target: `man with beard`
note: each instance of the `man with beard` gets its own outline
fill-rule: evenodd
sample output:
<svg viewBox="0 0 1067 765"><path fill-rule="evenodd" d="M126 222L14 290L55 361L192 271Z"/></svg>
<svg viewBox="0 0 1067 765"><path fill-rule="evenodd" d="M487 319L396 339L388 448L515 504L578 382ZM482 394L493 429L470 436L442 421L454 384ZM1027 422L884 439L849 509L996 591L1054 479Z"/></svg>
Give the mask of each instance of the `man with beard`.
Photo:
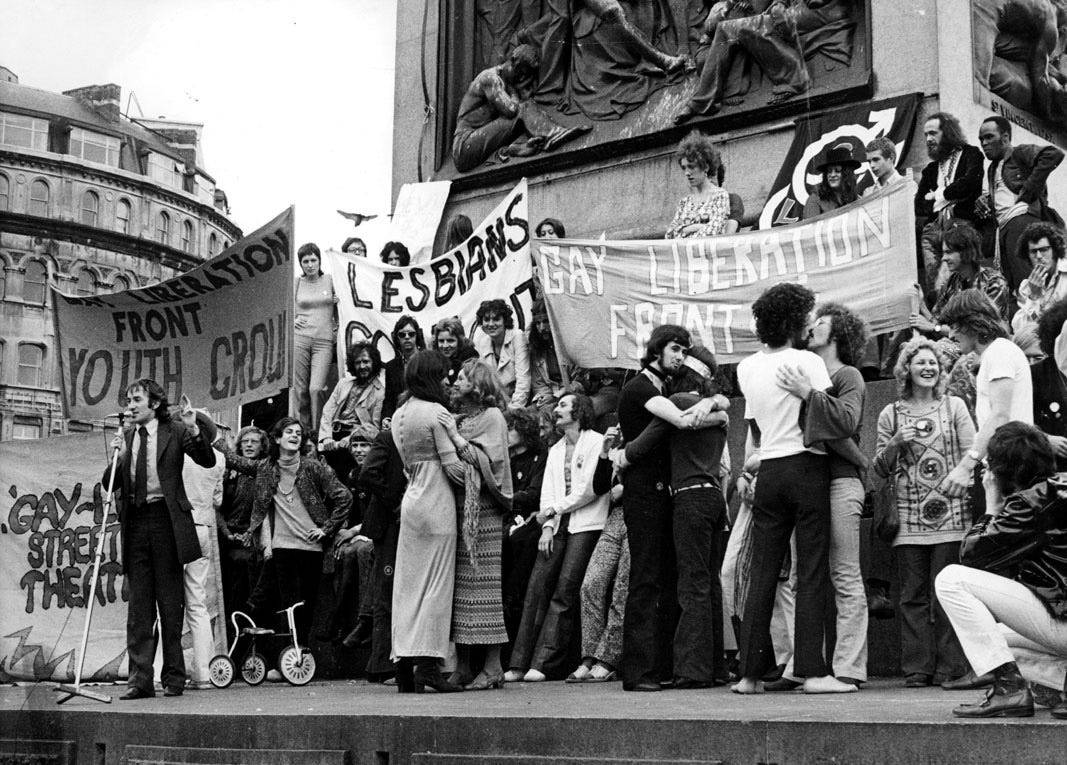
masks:
<svg viewBox="0 0 1067 765"><path fill-rule="evenodd" d="M376 432L381 424L384 399L384 386L379 374L382 368L381 358L377 348L366 342L354 342L347 355L347 375L339 381L322 411L318 436L319 448L339 476L347 474L353 466L348 451L349 443L348 436L355 428L370 426Z"/></svg>
<svg viewBox="0 0 1067 765"><path fill-rule="evenodd" d="M1050 221L1062 226L1063 220L1048 204L1047 179L1063 160L1065 154L1056 147L1027 144L1011 145L1012 129L1009 121L999 116L991 116L980 125L979 138L982 151L990 161L983 182L982 195L977 205L978 210L995 219L997 228L997 250L1001 270L1008 282L1012 297L1009 309L1009 319L1016 311L1015 297L1018 287L1029 275L1031 268L1028 253L1018 253L1018 243L1025 229L1033 222Z"/></svg>
<svg viewBox="0 0 1067 765"><path fill-rule="evenodd" d="M920 229L920 245L922 261L918 264L923 273L923 286L928 306L932 308L937 292L949 274L940 265L941 251L939 237L950 226L953 219L975 220L975 202L981 193L982 183L982 154L977 147L968 145L959 122L952 114L940 112L929 117L924 124L924 136L930 162L923 168L915 200L916 221Z"/></svg>
<svg viewBox="0 0 1067 765"><path fill-rule="evenodd" d="M415 352L426 348L423 334L417 321L411 315L402 315L397 321L392 332L392 342L394 357L384 365L385 389L382 411L381 429L388 429L393 414L397 407L400 394L404 391L404 370L407 362Z"/></svg>
<svg viewBox="0 0 1067 765"><path fill-rule="evenodd" d="M631 557L630 583L624 620L624 653L621 667L624 691L660 691L662 681L669 682L672 675L671 640L677 618L675 561L670 508L670 458L668 449L659 449L628 467L623 474L624 494L624 515ZM618 410L619 423L625 442L633 441L657 417L678 428L709 427L715 401L707 397L683 412L664 395L667 378L681 368L691 342L689 331L677 325L661 325L652 330L642 362L642 371L627 383L620 395Z"/></svg>
<svg viewBox="0 0 1067 765"><path fill-rule="evenodd" d="M795 620L794 675L803 680L805 693L843 693L857 691L857 687L833 678L824 656L824 624L829 595L830 489L829 460L822 445L805 446L800 414L803 402L777 383L782 371L807 377L813 391L826 391L832 385L823 359L806 350L815 300L813 292L797 284L785 283L768 288L751 307L762 349L739 363L736 376L745 399L749 432L746 447L746 467L759 459L759 474L752 510L752 553L748 599L741 626L739 682L732 690L743 695L763 692L762 677L777 664L770 637L770 624L779 574L795 528L797 584Z"/></svg>

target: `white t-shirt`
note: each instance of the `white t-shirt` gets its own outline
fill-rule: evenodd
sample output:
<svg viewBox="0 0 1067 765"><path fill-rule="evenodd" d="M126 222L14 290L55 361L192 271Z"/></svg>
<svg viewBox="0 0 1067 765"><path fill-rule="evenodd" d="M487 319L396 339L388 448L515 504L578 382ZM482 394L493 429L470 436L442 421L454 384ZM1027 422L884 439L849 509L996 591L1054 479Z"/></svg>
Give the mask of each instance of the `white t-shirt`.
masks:
<svg viewBox="0 0 1067 765"><path fill-rule="evenodd" d="M1004 338L996 338L982 354L976 378L976 417L979 430L983 430L991 412L989 393L989 387L992 381L1000 379L1011 379L1014 383L1009 420L1033 424L1032 382L1028 361L1023 351L1011 341Z"/></svg>
<svg viewBox="0 0 1067 765"><path fill-rule="evenodd" d="M805 447L799 421L802 400L777 385L777 372L784 364L805 371L813 389L821 391L831 387L831 381L822 358L813 353L790 348L775 351L761 351L742 360L737 367L737 378L746 403L745 418L756 422L760 431L759 457L764 460L795 455L807 451L824 455L824 450L817 447Z"/></svg>

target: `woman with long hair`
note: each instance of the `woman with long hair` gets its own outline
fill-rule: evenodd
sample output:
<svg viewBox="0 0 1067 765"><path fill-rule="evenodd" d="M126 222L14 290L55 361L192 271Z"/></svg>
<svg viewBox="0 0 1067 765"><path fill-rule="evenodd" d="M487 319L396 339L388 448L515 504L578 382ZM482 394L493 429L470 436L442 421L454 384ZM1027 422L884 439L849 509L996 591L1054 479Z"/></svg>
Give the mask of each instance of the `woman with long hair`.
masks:
<svg viewBox="0 0 1067 765"><path fill-rule="evenodd" d="M298 418L309 432L317 432L321 410L326 396L326 384L333 358L337 323L336 312L337 299L331 278L321 271L321 252L315 243L306 243L298 249L298 258L302 271L295 284L295 306L293 362L293 384L290 391L290 414Z"/></svg>
<svg viewBox="0 0 1067 765"><path fill-rule="evenodd" d="M677 161L690 187L690 193L683 197L666 232L666 238L710 237L737 231L738 221L732 217L730 194L721 187L724 172L721 156L710 138L694 130L681 143L676 153Z"/></svg>
<svg viewBox="0 0 1067 765"><path fill-rule="evenodd" d="M948 374L943 354L933 341L920 336L903 345L894 372L898 383L899 399L884 408L878 418L874 473L892 484L895 504L888 509L891 520L895 513L897 530L892 542L896 550L901 584L901 661L907 687L928 687L936 677L945 682L963 676L968 671L961 647L943 610L934 597L933 582L938 573L949 564L958 561L960 544L970 523L966 498L948 496L941 490L942 482L973 444L975 429L965 403L959 398L944 393Z"/></svg>
<svg viewBox="0 0 1067 765"><path fill-rule="evenodd" d="M305 604L295 612L297 637L301 645L307 646L323 565L324 551L347 519L352 500L351 494L327 465L313 458L302 456L301 450L304 434L301 423L293 417L284 417L271 428L269 455L264 459L253 459L226 452L227 467L255 477L253 507L248 532L257 534L265 563L259 582L249 600L253 612L263 614L286 608L299 601ZM269 605L273 595L277 599L276 606Z"/></svg>
<svg viewBox="0 0 1067 765"><path fill-rule="evenodd" d="M435 350L421 350L414 353L403 371L408 396L394 414L391 432L409 478L401 503L392 599L392 657L397 663L398 693L421 692L426 685L441 693L463 690L443 676L438 663L449 653L449 633L452 620L456 551L456 508L452 484L464 481L464 467L440 418L448 413L444 384L448 368L447 360Z"/></svg>
<svg viewBox="0 0 1067 765"><path fill-rule="evenodd" d="M588 563L607 518L610 500L606 494L598 495L594 489L594 475L604 451L604 436L592 429L595 416L591 399L581 394L565 394L555 408L555 428L563 437L549 450L537 519L542 526L539 544L540 555L534 568L526 594L522 619L515 641L506 680L534 682L564 677L580 634L580 590Z"/></svg>
<svg viewBox="0 0 1067 765"><path fill-rule="evenodd" d="M854 158L851 145L846 141L829 148L815 168L821 175L820 183L809 196L802 213L802 218L807 219L840 208L857 200L855 171L861 164Z"/></svg>
<svg viewBox="0 0 1067 765"><path fill-rule="evenodd" d="M448 382L449 386L453 385L464 362L471 358L476 358L478 354L473 345L466 335L461 321L457 315L439 320L431 329L431 348L442 354L449 361Z"/></svg>
<svg viewBox="0 0 1067 765"><path fill-rule="evenodd" d="M471 359L464 364L453 388L453 416L442 412L439 417L464 465L464 479L457 500L461 513L463 543L457 551L455 562L455 582L451 639L456 643L459 659L453 680L463 683L466 690L483 690L500 686L503 680L501 649L508 639L503 616L502 573L503 517L512 509L513 491L508 445L508 428L503 415L504 393L496 372L481 360ZM476 677L470 678L470 647L486 646L483 669Z"/></svg>

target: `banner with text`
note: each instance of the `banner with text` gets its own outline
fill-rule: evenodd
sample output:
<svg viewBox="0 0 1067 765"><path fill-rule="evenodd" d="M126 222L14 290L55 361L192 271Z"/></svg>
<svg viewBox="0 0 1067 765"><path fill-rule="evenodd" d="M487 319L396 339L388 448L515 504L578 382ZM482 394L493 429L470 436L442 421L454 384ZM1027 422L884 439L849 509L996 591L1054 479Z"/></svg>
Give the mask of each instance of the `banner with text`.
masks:
<svg viewBox="0 0 1067 765"><path fill-rule="evenodd" d="M362 258L331 251L324 253L324 269L332 275L335 293L339 299L338 355L343 364L346 348L356 341L368 341L377 346L385 361L393 357L391 333L397 318L406 314L416 318L429 346L431 326L444 317L459 316L470 336L478 306L482 301L499 298L509 303L515 313L515 328L522 330L527 326L533 288L526 180L522 180L461 245L429 261L406 267L389 266L372 257Z"/></svg>
<svg viewBox="0 0 1067 765"><path fill-rule="evenodd" d="M72 297L53 290L64 395L68 417L83 420L99 419L121 409L127 385L138 378L152 378L162 385L172 403L186 393L195 404L214 411L273 395L288 387L291 370L293 281L293 208L197 268L155 285L110 295Z"/></svg>
<svg viewBox="0 0 1067 765"><path fill-rule="evenodd" d="M670 323L684 326L723 363L735 363L758 349L750 305L767 288L779 282L798 282L815 291L818 302L841 302L860 314L872 335L906 328L915 293L916 265L913 201L916 185L909 180L831 214L790 226L707 239L650 240L646 241L534 240L534 256L558 348L564 357L583 367L637 367L653 326Z"/></svg>
<svg viewBox="0 0 1067 765"><path fill-rule="evenodd" d="M105 437L112 435L99 432L44 439L0 442L0 488L4 497L0 528L0 613L4 613L0 642L0 679L72 680L90 591L93 558L103 517L105 488L99 483L107 458ZM108 680L125 675L127 593L121 572L119 523L114 510L107 517L103 557L83 675L85 679Z"/></svg>

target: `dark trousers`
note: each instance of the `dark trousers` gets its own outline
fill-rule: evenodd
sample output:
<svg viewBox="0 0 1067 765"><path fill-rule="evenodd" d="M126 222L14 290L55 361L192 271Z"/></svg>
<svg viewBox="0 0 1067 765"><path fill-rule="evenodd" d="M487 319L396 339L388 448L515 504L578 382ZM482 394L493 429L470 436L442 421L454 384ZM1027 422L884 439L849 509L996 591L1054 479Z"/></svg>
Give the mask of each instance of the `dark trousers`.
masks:
<svg viewBox="0 0 1067 765"><path fill-rule="evenodd" d="M526 595L533 570L538 557L538 543L541 526L532 520L504 537L503 552L503 572L502 576L504 619L507 632L513 644L517 637L523 615ZM508 651L510 647L506 646L504 650Z"/></svg>
<svg viewBox="0 0 1067 765"><path fill-rule="evenodd" d="M262 563L257 552L251 547L244 547L220 537L220 563L223 592L223 601L226 617L226 629L229 640L234 639L233 628L230 617L234 611L243 608L256 584Z"/></svg>
<svg viewBox="0 0 1067 765"><path fill-rule="evenodd" d="M124 532L130 536L127 545L129 559L125 564L125 575L129 590L127 629L127 645L129 668L128 685L149 692L153 691L153 664L157 646L155 623L158 610L163 661L160 680L165 687L183 688L187 680L181 643L184 605L184 573L178 554L168 509L161 499L127 511Z"/></svg>
<svg viewBox="0 0 1067 765"><path fill-rule="evenodd" d="M959 562L960 542L952 542L930 545L898 545L896 549L901 585L900 603L901 621L901 666L904 674L938 675L951 679L965 674L968 668L960 643L946 614L936 597L934 590L934 581L938 573L949 564Z"/></svg>
<svg viewBox="0 0 1067 765"><path fill-rule="evenodd" d="M1012 219L998 229L998 233L1000 248L1000 269L1004 276L1010 290L1008 314L1009 320L1017 309L1017 303L1015 297L1018 287L1029 275L1031 271L1031 266L1028 256L1018 257L1018 242L1025 230L1030 224L1041 221L1038 217L1028 212L1018 216Z"/></svg>
<svg viewBox="0 0 1067 765"><path fill-rule="evenodd" d="M513 648L509 666L516 669L538 669L550 679L563 678L580 657L580 590L587 566L600 534L600 530L575 533L557 533L551 554L547 557L539 554L531 575L524 603L523 615Z"/></svg>
<svg viewBox="0 0 1067 765"><path fill-rule="evenodd" d="M250 609L259 626L271 620L279 631L289 631L284 615L276 616L275 612L287 608L293 604L301 601L305 604L293 611L298 641L303 647L307 646L322 573L323 555L322 551L314 551L280 548L274 550L272 557L265 561L257 586L249 599Z"/></svg>
<svg viewBox="0 0 1067 765"><path fill-rule="evenodd" d="M681 490L674 498L673 524L674 544L677 561L677 593L679 617L673 645L674 678L711 682L724 667L722 589L719 573L722 563L722 541L726 503L720 490L713 488Z"/></svg>
<svg viewBox="0 0 1067 765"><path fill-rule="evenodd" d="M799 677L819 677L829 673L823 650L825 618L830 592L828 555L830 534L829 486L830 482L827 457L806 452L786 457L763 460L761 464L753 502L752 543L749 592L740 635L740 672L743 678L760 678L776 664L769 631L778 578L795 528L797 552L797 585L794 638L794 674Z"/></svg>
<svg viewBox="0 0 1067 765"><path fill-rule="evenodd" d="M374 571L372 587L374 591L372 640L371 651L366 671L370 675L384 675L394 672L394 666L390 659L391 649L391 610L394 572L399 532L399 521L388 525L382 539L375 541Z"/></svg>
<svg viewBox="0 0 1067 765"><path fill-rule="evenodd" d="M665 490L655 491L631 481L625 485L623 512L631 558L629 585L623 629L623 655L621 670L624 689L643 681L656 682L670 678L672 673L671 644L677 619L676 572L670 498Z"/></svg>

